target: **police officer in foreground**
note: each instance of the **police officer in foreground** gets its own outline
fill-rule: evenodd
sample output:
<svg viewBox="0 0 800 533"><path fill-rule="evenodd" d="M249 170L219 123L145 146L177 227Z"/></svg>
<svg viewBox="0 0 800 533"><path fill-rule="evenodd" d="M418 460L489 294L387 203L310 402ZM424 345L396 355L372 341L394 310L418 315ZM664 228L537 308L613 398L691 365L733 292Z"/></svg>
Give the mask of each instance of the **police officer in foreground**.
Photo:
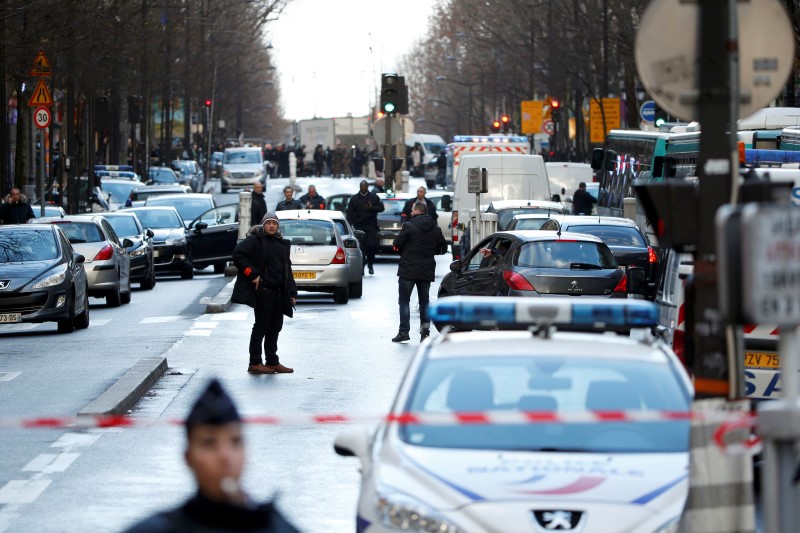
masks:
<svg viewBox="0 0 800 533"><path fill-rule="evenodd" d="M356 230L365 231L365 252L369 273L374 274L373 266L378 246L378 238L379 228L377 218L377 214L384 211L385 207L380 198L377 194L368 190L368 183L365 179L360 182L360 190L350 198L346 211L347 219Z"/></svg>
<svg viewBox="0 0 800 533"><path fill-rule="evenodd" d="M399 332L392 342L402 342L410 340L410 299L412 291L416 287L419 304L421 341L430 335L428 311L430 285L435 279L435 255L445 254L447 247L447 243L439 227L428 213L426 203L419 201L412 207L412 217L402 228L400 233L394 240L394 246L399 250L400 258L398 269L398 297L400 320Z"/></svg>
<svg viewBox="0 0 800 533"><path fill-rule="evenodd" d="M244 443L241 419L235 405L218 380L213 379L197 400L185 422L187 444L184 456L187 466L191 469L197 483L197 493L177 509L159 513L131 527L126 533L184 533L237 532L294 533L298 530L285 520L272 503L254 503L243 490L240 485L245 461Z"/></svg>

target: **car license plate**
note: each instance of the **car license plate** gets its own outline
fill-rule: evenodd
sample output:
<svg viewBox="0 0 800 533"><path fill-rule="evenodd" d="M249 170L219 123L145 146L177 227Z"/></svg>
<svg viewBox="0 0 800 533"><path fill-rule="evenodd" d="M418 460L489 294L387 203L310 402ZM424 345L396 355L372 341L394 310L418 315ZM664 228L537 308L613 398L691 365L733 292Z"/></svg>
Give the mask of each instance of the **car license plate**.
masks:
<svg viewBox="0 0 800 533"><path fill-rule="evenodd" d="M778 353L766 352L755 352L747 351L745 354L745 367L750 368L773 369L780 369L780 357Z"/></svg>
<svg viewBox="0 0 800 533"><path fill-rule="evenodd" d="M21 322L21 313L6 313L4 314L0 314L0 323L17 323Z"/></svg>
<svg viewBox="0 0 800 533"><path fill-rule="evenodd" d="M393 239L383 239L382 244L386 246L393 246Z"/></svg>
<svg viewBox="0 0 800 533"><path fill-rule="evenodd" d="M312 272L294 271L293 274L294 279L316 279L316 272Z"/></svg>

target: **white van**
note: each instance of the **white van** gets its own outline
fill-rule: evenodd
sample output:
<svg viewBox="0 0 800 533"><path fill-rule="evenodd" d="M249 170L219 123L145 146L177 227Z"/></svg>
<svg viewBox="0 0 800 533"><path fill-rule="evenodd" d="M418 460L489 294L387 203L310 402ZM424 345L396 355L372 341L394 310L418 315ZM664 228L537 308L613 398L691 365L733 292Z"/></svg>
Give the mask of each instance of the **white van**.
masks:
<svg viewBox="0 0 800 533"><path fill-rule="evenodd" d="M548 162L546 165L548 176L553 194L559 195L562 203L564 203L570 213L573 194L578 189L578 185L582 182L587 184L593 182L593 170L590 164L586 163L562 162Z"/></svg>
<svg viewBox="0 0 800 533"><path fill-rule="evenodd" d="M434 166L429 167L431 160L445 150L447 145L443 138L439 135L431 134L413 133L405 137L405 145L412 148L418 143L422 148L422 160L423 175L428 189L434 189L436 185L437 168Z"/></svg>
<svg viewBox="0 0 800 533"><path fill-rule="evenodd" d="M468 193L468 183L467 176L469 168L486 168L488 175L488 192L480 196L481 211L485 211L489 204L497 200L551 200L550 185L544 159L538 155L503 153L494 153L481 155L462 155L455 179L452 203L451 227L454 259L459 259L461 254L469 251L469 239L463 240L465 232L468 238L469 211L475 208L475 195Z"/></svg>

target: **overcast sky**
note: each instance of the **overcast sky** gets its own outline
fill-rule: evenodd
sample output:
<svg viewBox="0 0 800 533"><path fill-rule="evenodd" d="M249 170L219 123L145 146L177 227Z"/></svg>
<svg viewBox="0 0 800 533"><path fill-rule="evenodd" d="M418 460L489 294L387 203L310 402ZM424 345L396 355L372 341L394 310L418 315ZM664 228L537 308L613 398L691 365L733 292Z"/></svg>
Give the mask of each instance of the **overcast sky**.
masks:
<svg viewBox="0 0 800 533"><path fill-rule="evenodd" d="M424 35L435 0L292 0L277 21L270 23L269 32L274 60L280 80L283 107L287 120L301 120L315 117L362 116L370 113L369 105L375 101L382 71L398 71L397 60L412 49L413 43Z"/></svg>

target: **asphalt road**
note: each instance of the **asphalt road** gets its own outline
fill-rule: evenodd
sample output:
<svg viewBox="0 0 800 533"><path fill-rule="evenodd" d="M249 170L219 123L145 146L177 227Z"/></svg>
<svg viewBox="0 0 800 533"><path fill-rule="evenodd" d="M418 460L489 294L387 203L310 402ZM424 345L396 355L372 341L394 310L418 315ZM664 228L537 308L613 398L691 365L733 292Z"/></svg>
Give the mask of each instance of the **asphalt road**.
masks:
<svg viewBox="0 0 800 533"><path fill-rule="evenodd" d="M403 345L390 342L398 328L396 259L386 258L377 265L375 275L364 278L364 298L337 306L328 295L301 293L295 319L287 319L278 345L282 363L295 368L295 374L255 376L246 373L252 311L236 304L225 314L204 314L204 303L230 279L203 272L192 280L160 279L153 291L135 291L132 303L117 309L105 309L102 300L92 300L90 329L68 335L55 334L55 326L17 327L15 332L0 328L0 372L19 373L9 381L0 381L0 416L45 416L74 415L142 357L164 355L170 370L138 403L131 414L146 420L182 419L210 377L219 377L235 398L242 413L252 415L329 414L385 414L401 377L418 344L418 337ZM183 429L162 424L154 427L87 430L0 429L0 531L119 531L148 514L178 504L195 490L182 456L185 441ZM359 478L357 460L342 458L333 453L332 442L341 426L322 425L292 426L249 425L246 429L248 464L244 481L246 490L257 500L276 498L279 507L302 531L353 531ZM357 187L358 180L329 180L344 183L329 191L325 180L316 179L321 195ZM438 257L437 282L430 290L434 296L450 256ZM282 183L269 183L269 202L278 200ZM419 319L412 306L412 331ZM224 196L236 201L236 192Z"/></svg>

